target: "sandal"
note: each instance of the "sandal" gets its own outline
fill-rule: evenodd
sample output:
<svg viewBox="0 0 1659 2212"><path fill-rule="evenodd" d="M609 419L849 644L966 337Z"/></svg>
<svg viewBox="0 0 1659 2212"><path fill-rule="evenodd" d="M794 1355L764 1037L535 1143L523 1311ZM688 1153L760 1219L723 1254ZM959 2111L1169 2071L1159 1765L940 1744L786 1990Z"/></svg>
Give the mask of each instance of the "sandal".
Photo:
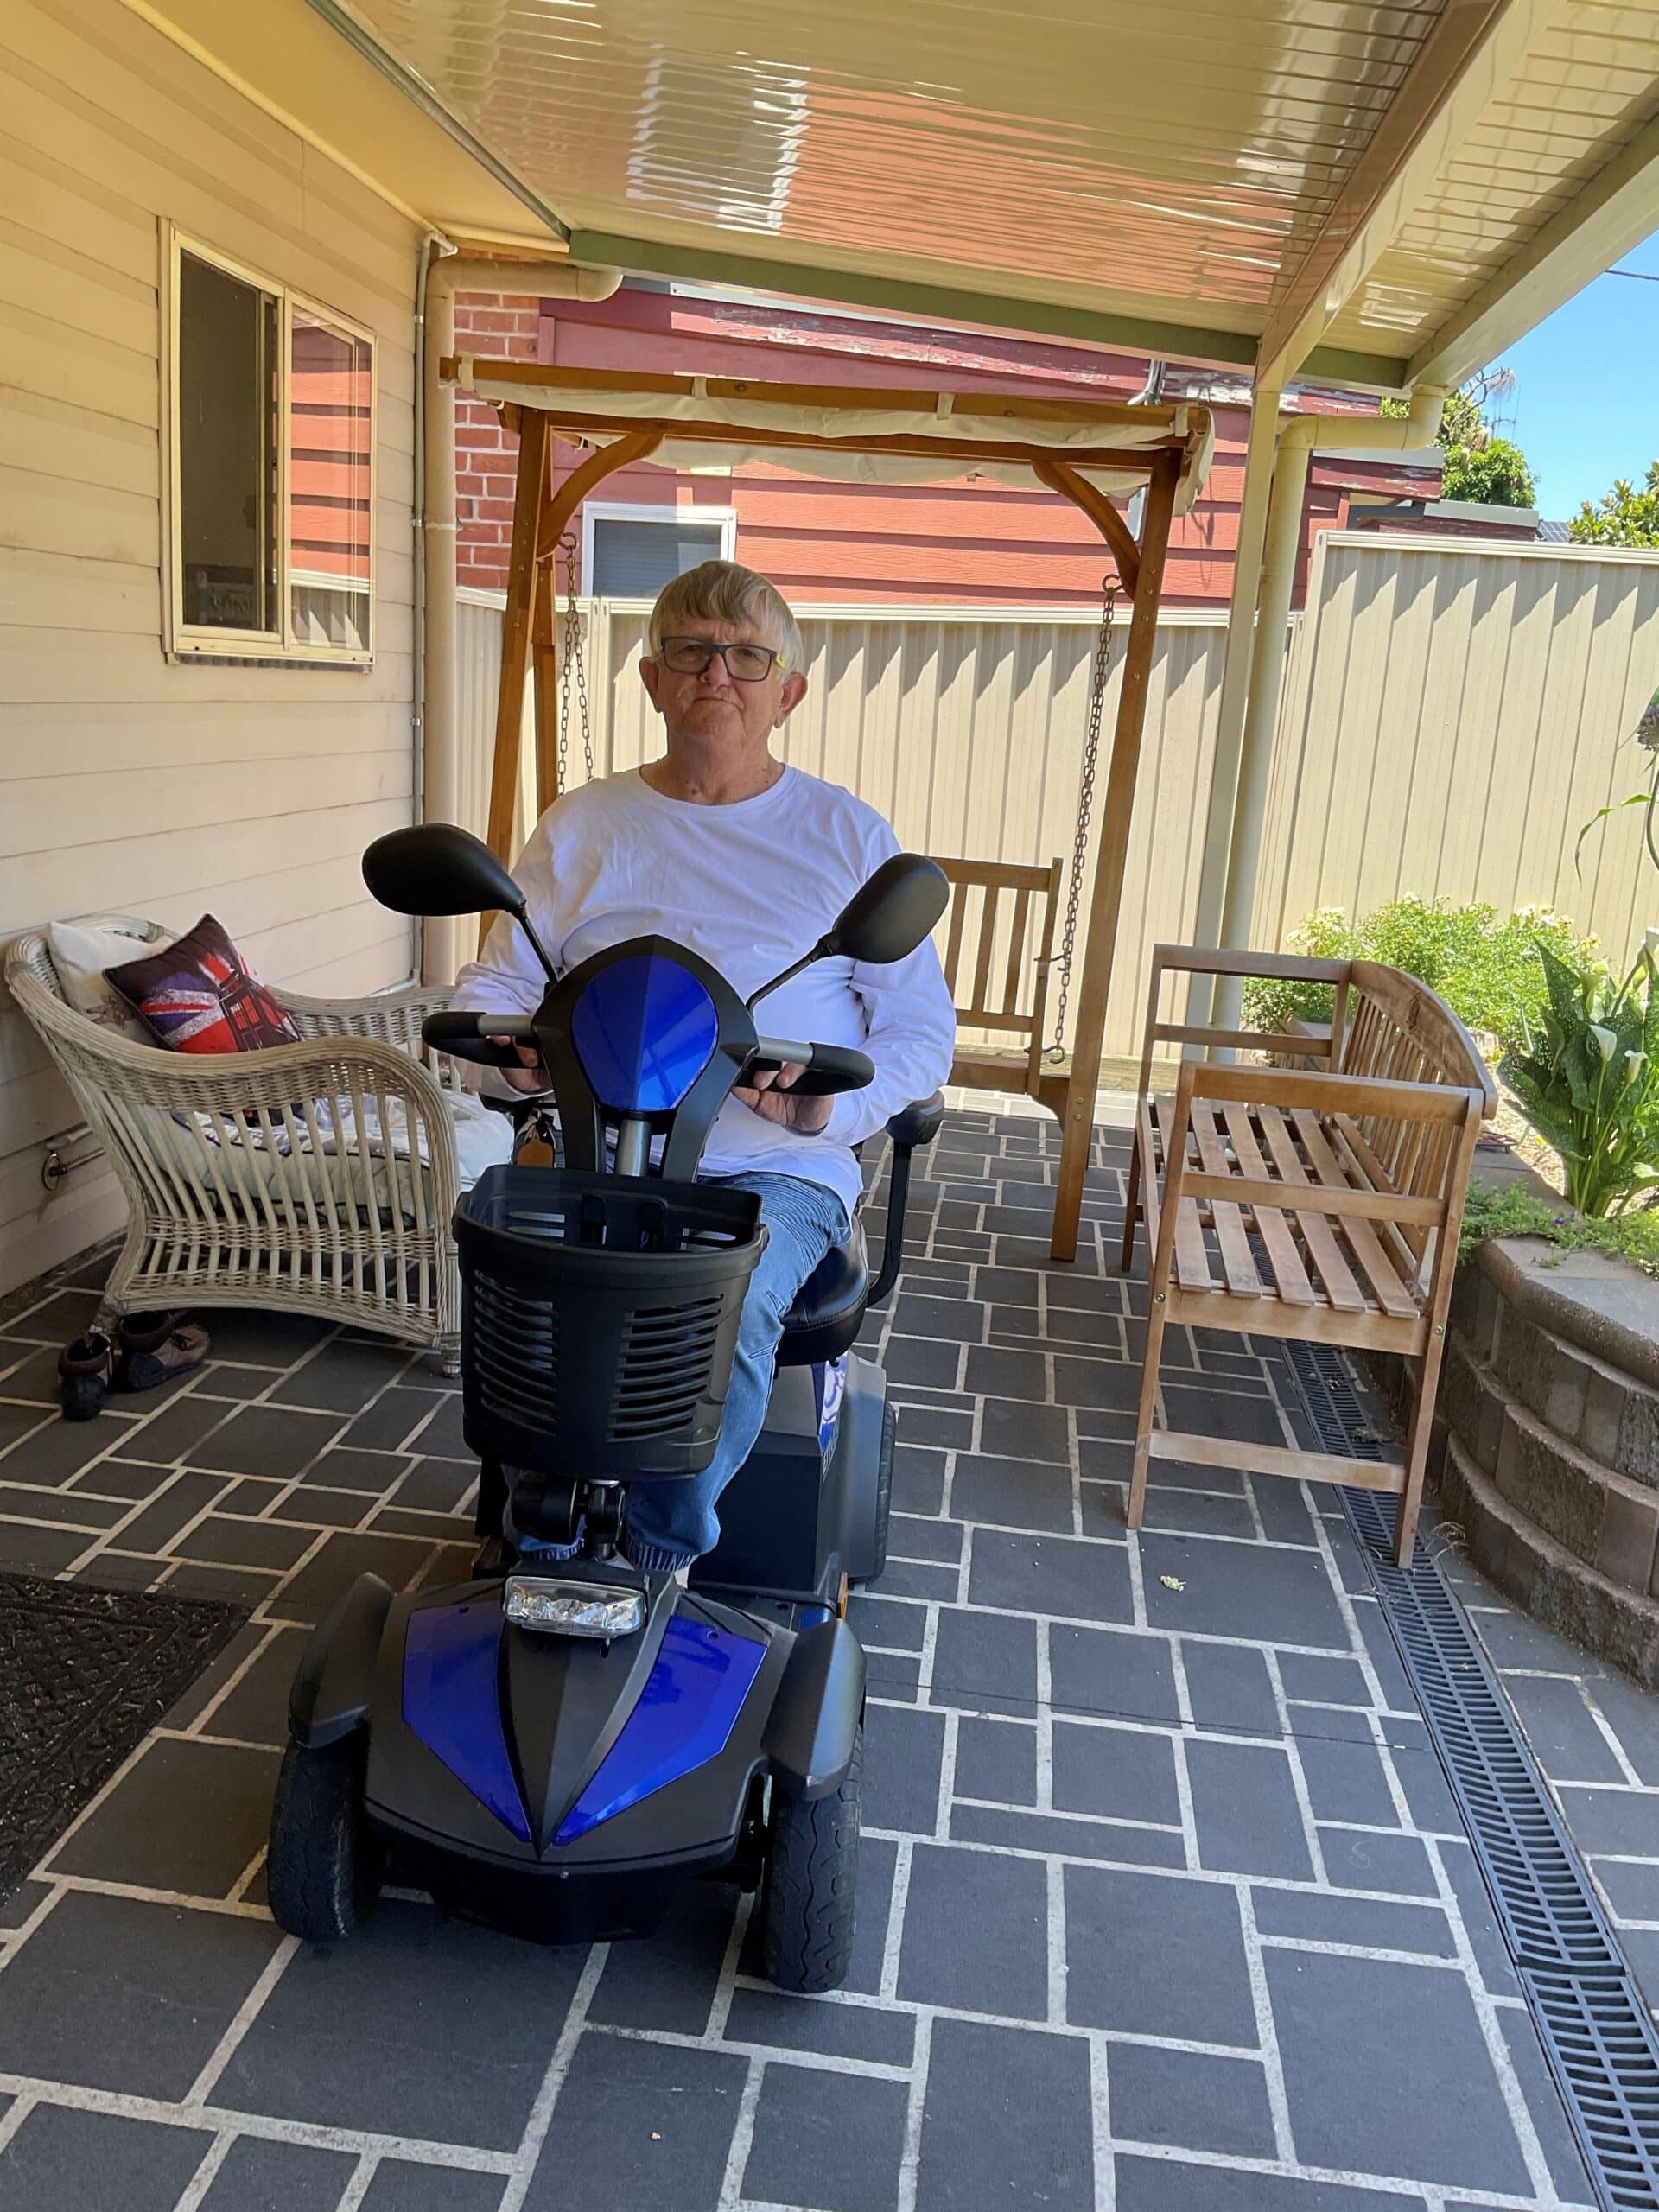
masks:
<svg viewBox="0 0 1659 2212"><path fill-rule="evenodd" d="M203 1325L170 1314L124 1316L117 1330L118 1349L110 1387L122 1392L140 1392L157 1387L200 1365L211 1351L211 1338Z"/></svg>
<svg viewBox="0 0 1659 2212"><path fill-rule="evenodd" d="M60 1402L64 1419L71 1421L90 1420L99 1414L111 1380L112 1348L108 1336L95 1329L68 1344L60 1354L58 1364Z"/></svg>

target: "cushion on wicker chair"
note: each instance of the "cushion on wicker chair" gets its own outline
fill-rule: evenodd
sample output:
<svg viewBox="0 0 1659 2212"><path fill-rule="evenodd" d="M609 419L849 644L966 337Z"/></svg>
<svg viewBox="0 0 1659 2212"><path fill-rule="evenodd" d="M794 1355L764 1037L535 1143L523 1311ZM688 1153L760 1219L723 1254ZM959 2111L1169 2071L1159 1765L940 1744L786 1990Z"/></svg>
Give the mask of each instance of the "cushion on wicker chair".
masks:
<svg viewBox="0 0 1659 2212"><path fill-rule="evenodd" d="M243 959L220 924L212 915L204 915L194 928L164 950L105 969L107 980L139 1015L154 1040L172 1050L190 1053L222 1054L258 1050L302 1041L296 1022Z"/></svg>
<svg viewBox="0 0 1659 2212"><path fill-rule="evenodd" d="M105 1028L139 1044L151 1045L154 1037L138 1014L107 978L106 969L131 961L141 950L151 956L169 949L170 938L152 944L108 920L90 917L82 920L53 921L45 926L52 966L67 1004Z"/></svg>

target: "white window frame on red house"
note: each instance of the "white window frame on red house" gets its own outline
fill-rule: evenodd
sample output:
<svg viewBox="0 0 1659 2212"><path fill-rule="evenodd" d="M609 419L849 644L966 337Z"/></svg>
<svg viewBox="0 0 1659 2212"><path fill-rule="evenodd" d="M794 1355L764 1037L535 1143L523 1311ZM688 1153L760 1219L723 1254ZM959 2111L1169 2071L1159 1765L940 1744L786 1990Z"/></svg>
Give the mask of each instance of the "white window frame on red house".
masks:
<svg viewBox="0 0 1659 2212"><path fill-rule="evenodd" d="M160 223L162 315L163 594L162 648L168 658L253 661L367 669L374 664L378 577L375 523L378 473L378 346L373 333L353 318L203 241L163 218ZM274 302L277 316L276 461L271 489L275 620L267 628L238 628L189 623L185 616L180 402L181 343L181 264L186 256L215 269ZM289 481L292 434L292 346L296 315L302 316L366 349L370 413L367 461L367 577L360 583L298 570L292 561ZM365 645L334 645L296 634L292 587L314 582L364 596Z"/></svg>
<svg viewBox="0 0 1659 2212"><path fill-rule="evenodd" d="M583 598L593 598L594 523L607 520L661 524L671 526L693 525L701 528L719 524L721 529L719 559L734 560L737 519L735 509L690 504L676 505L650 504L634 501L584 501L582 512L581 572Z"/></svg>

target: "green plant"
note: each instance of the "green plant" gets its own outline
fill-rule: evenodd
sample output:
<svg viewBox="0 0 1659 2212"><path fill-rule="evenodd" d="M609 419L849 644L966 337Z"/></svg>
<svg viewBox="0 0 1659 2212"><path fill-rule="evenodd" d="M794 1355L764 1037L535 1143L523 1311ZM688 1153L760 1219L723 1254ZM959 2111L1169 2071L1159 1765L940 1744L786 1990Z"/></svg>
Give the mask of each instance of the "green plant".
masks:
<svg viewBox="0 0 1659 2212"><path fill-rule="evenodd" d="M1459 1236L1459 1258L1466 1260L1483 1242L1492 1237L1538 1236L1562 1250L1595 1249L1629 1261L1649 1274L1659 1274L1659 1210L1643 1209L1610 1217L1592 1217L1565 1210L1560 1202L1548 1201L1518 1181L1499 1186L1471 1182L1468 1191Z"/></svg>
<svg viewBox="0 0 1659 2212"><path fill-rule="evenodd" d="M1436 440L1445 454L1441 496L1446 499L1531 509L1536 503L1536 483L1533 470L1518 445L1495 432L1487 411L1488 403L1510 391L1515 381L1513 372L1502 367L1487 371L1447 397ZM1384 398L1380 410L1386 416L1402 419L1409 411L1405 399Z"/></svg>
<svg viewBox="0 0 1659 2212"><path fill-rule="evenodd" d="M1618 479L1597 505L1586 500L1568 524L1569 537L1578 543L1644 547L1659 546L1659 459L1649 464L1643 488L1637 492L1629 480Z"/></svg>
<svg viewBox="0 0 1659 2212"><path fill-rule="evenodd" d="M1581 963L1590 955L1590 941L1580 940L1570 921L1546 908L1524 908L1503 921L1489 904L1459 905L1408 898L1393 901L1352 925L1341 908L1319 908L1290 934L1290 947L1319 957L1366 959L1403 969L1435 989L1470 1027L1507 1042L1522 1035L1547 1003L1546 984L1535 950L1542 942L1568 962ZM1243 1005L1249 1027L1286 1028L1294 1019L1321 1022L1330 1017L1332 994L1327 986L1263 981L1246 986Z"/></svg>
<svg viewBox="0 0 1659 2212"><path fill-rule="evenodd" d="M1659 978L1652 933L1622 981L1600 966L1573 966L1542 944L1538 947L1548 991L1548 1003L1504 1056L1500 1071L1529 1122L1563 1160L1567 1199L1583 1213L1598 1217L1624 1209L1636 1195L1659 1180Z"/></svg>

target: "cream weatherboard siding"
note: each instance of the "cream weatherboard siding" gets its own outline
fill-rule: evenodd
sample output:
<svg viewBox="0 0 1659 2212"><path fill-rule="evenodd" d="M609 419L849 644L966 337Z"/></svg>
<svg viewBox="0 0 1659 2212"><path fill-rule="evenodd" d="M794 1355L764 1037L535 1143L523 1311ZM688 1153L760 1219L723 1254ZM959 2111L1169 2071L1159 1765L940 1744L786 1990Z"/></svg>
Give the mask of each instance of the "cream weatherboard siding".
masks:
<svg viewBox="0 0 1659 2212"><path fill-rule="evenodd" d="M183 929L211 908L267 976L313 992L353 994L388 985L411 971L410 930L367 900L357 861L370 837L411 819L415 791L411 699L413 302L420 238L411 223L113 0L16 0L0 14L0 939L52 918L111 908ZM376 653L372 670L169 664L162 652L161 226L162 222L365 325L377 338ZM87 1167L48 1198L39 1177L45 1143L76 1124L75 1107L20 1014L0 999L0 1288L82 1246L120 1220L120 1198L102 1167Z"/></svg>

